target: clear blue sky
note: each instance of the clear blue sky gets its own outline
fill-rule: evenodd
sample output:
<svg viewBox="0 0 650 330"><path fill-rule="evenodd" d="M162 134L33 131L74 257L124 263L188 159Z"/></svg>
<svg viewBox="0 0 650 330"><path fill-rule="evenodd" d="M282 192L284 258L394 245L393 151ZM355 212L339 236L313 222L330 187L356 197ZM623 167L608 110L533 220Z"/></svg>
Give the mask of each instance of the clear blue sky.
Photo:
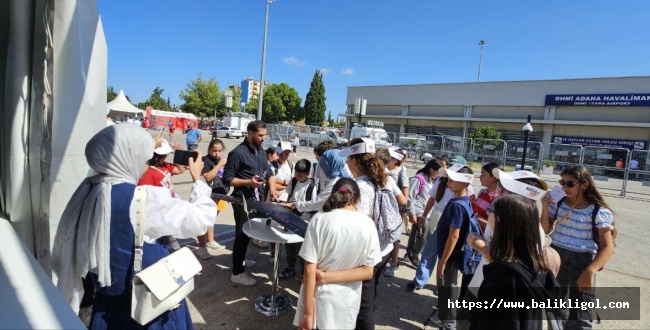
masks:
<svg viewBox="0 0 650 330"><path fill-rule="evenodd" d="M269 15L265 79L274 82L285 82L297 90L303 103L315 70L323 69L328 111L334 116L345 111L345 100L348 86L472 82L477 80L480 39L485 40L481 81L501 81L650 75L650 1L554 0L532 2L517 0L492 1L478 0L452 1L414 0L394 1L378 0L278 0L270 5ZM172 104L181 105L179 94L190 80L202 72L204 78L215 77L221 88L249 76L259 79L263 36L265 0L235 0L227 1L205 0L165 1L139 0L97 0L108 45L108 85L123 91L136 103L146 100L157 85L165 89L163 97L170 96Z"/></svg>

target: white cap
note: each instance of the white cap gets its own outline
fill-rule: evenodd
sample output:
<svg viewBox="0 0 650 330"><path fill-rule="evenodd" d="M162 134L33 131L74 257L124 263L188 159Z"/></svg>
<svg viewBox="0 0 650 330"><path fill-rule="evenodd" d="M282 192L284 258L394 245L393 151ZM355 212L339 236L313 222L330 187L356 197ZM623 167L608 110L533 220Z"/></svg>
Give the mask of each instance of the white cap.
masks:
<svg viewBox="0 0 650 330"><path fill-rule="evenodd" d="M389 153L391 157L397 159L398 161L402 161L404 157L404 155L401 151L401 148L400 148L396 146L392 146L388 148Z"/></svg>
<svg viewBox="0 0 650 330"><path fill-rule="evenodd" d="M540 200L545 194L546 190L535 187L519 181L516 179L529 178L535 178L543 182L541 179L532 173L527 171L519 171L506 173L496 168L493 171L493 176L499 180L502 187L515 194L520 195L535 201ZM517 173L518 172L529 172L525 174Z"/></svg>
<svg viewBox="0 0 650 330"><path fill-rule="evenodd" d="M545 189L543 190L548 190L548 184L542 179L538 176L532 172L524 170L518 170L520 171L506 172L511 178L515 180L526 179L534 179L540 183L540 185Z"/></svg>
<svg viewBox="0 0 650 330"><path fill-rule="evenodd" d="M174 151L173 150L166 139L163 139L161 143L161 146L155 149L154 152L155 153L159 155L165 155L170 153Z"/></svg>
<svg viewBox="0 0 650 330"><path fill-rule="evenodd" d="M376 152L375 146L375 142L371 139L367 138L361 138L364 142L355 144L339 152L339 157L345 157L357 154L372 153Z"/></svg>
<svg viewBox="0 0 650 330"><path fill-rule="evenodd" d="M290 142L286 141L283 141L279 142L276 152L279 154L284 152L285 151L291 151L291 146Z"/></svg>
<svg viewBox="0 0 650 330"><path fill-rule="evenodd" d="M447 177L452 180L455 181L467 183L472 183L474 178L473 171L468 167L464 165L460 164L456 164L446 169L441 167L438 171L439 175L443 177ZM459 173L458 171L463 168L468 168L470 171L470 173Z"/></svg>

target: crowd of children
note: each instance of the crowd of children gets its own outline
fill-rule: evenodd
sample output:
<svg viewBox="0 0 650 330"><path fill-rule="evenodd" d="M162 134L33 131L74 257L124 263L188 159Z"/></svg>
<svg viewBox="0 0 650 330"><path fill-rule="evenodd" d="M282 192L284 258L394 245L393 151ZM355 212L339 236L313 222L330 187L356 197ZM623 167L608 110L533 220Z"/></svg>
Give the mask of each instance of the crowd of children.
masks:
<svg viewBox="0 0 650 330"><path fill-rule="evenodd" d="M409 179L405 170L406 153L396 147L376 149L373 139L355 137L342 152L330 141L324 141L314 148L315 164L304 158L294 163L288 158L296 146L284 141L266 150L269 168L273 173L274 194L260 186L264 200L286 206L308 223L304 243L284 244L287 267L278 275L280 279L296 278L302 282L294 324L302 329L374 329L377 288L382 275L392 277L398 269L400 241L403 223L408 239L404 260L416 268L416 275L405 287L410 291L423 289L433 274L437 280L433 289L439 300L428 322L445 329L542 328L543 312L551 327L590 328L594 318L590 310L487 310L470 311L446 302L460 300L477 301L504 299L520 301L524 299L568 298L594 302L595 275L613 254L614 221L612 211L598 192L588 170L582 166L566 167L559 182L566 197L553 203L546 183L533 173L526 171L506 173L498 163L486 163L478 176L482 189L475 195L472 186L476 175L462 158L432 158ZM171 177L184 169L164 162L164 158L173 149L164 143L156 151L140 183L167 186L174 193ZM218 188L226 160L223 142L215 138L210 144L204 160L203 177L214 189ZM198 255L204 260L225 247L214 241L214 228L199 238ZM219 202L219 211L226 205Z"/></svg>

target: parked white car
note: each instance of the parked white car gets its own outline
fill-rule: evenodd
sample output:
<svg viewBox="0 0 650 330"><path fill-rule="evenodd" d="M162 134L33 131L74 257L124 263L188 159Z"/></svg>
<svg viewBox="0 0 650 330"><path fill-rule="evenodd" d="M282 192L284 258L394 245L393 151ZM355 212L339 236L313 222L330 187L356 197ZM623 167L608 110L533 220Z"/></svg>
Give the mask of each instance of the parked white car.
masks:
<svg viewBox="0 0 650 330"><path fill-rule="evenodd" d="M234 128L223 126L224 127L219 127L217 130L217 137L220 138L230 138L234 137L238 139L243 136L242 132Z"/></svg>

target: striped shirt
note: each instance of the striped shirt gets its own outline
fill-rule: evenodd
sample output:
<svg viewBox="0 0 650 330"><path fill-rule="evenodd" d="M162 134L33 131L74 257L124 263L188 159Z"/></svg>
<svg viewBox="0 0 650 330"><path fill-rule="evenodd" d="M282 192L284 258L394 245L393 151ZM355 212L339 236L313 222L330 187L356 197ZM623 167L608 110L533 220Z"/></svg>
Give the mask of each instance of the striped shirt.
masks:
<svg viewBox="0 0 650 330"><path fill-rule="evenodd" d="M594 208L593 204L586 208L582 209L572 209L565 203L563 202L558 209L555 229L550 235L554 244L562 248L575 252L582 252L597 253L597 247L593 239L592 228L592 216ZM596 217L596 228L603 228L607 227L613 230L613 217L612 212L608 209L601 207ZM554 216L558 205L552 204L549 208L549 217ZM571 210L571 214L565 219L561 219Z"/></svg>

